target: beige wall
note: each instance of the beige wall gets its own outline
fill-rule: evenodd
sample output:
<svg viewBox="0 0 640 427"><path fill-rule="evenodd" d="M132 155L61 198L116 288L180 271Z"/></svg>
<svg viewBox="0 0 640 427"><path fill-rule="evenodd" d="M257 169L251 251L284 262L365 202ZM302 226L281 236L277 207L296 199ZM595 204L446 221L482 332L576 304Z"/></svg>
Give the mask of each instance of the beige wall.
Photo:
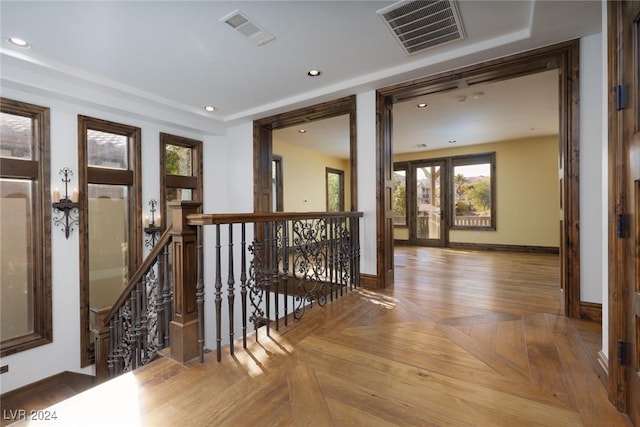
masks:
<svg viewBox="0 0 640 427"><path fill-rule="evenodd" d="M496 151L496 173L497 231L455 230L450 231L450 241L454 242L555 247L559 247L559 198L558 165L558 136L526 139L416 153L403 154L394 156L394 161L402 161L453 156Z"/></svg>
<svg viewBox="0 0 640 427"><path fill-rule="evenodd" d="M350 210L350 172L348 159L341 159L326 155L313 150L284 143L274 139L272 151L274 155L283 156L283 207L285 212L319 212L326 211L326 167L344 171L344 181L345 195L344 202L345 210Z"/></svg>

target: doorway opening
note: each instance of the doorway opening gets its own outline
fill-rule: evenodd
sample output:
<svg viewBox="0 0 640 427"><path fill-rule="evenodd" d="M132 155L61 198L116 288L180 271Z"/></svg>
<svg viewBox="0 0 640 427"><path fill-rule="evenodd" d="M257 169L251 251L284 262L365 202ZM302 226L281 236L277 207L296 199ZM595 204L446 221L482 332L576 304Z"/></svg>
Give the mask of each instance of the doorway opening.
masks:
<svg viewBox="0 0 640 427"><path fill-rule="evenodd" d="M280 209L287 211L323 211L327 206L326 199L327 193L325 187L327 185L326 168L332 165L323 163L318 176L312 180L314 184L320 183L321 190L311 188L311 183L304 180L309 177L309 171L304 169L309 162L300 158L300 151L308 151L308 147L299 147L300 142L294 142L287 134L306 134L313 133L309 129L313 124L334 122L343 123L341 117L345 118L343 128L340 132L346 135L347 156L346 164L341 164L339 168L348 170L344 177L343 194L345 200L341 206L347 211L357 211L356 101L355 95L254 121L254 212L273 212ZM331 132L324 127L320 132L327 136ZM323 143L329 144L331 138L326 138ZM278 147L278 152L274 152L274 146ZM277 163L278 169L274 171ZM339 166L333 166L337 170Z"/></svg>
<svg viewBox="0 0 640 427"><path fill-rule="evenodd" d="M377 233L382 239L382 247L378 249L377 272L380 287L393 287L394 212L393 208L394 138L396 122L392 120L394 105L404 101L434 94L444 94L455 91L462 85L473 90L484 84L501 81L553 70L558 74L559 99L558 112L559 123L558 144L559 191L560 219L559 229L560 233L559 246L561 269L561 285L564 291L565 313L571 317L580 317L579 237L578 150L578 55L579 41L571 41L529 52L523 53L385 88L378 91L377 110L379 119L378 136L378 163L377 192L378 197L377 218ZM449 208L449 212L444 210L445 221L452 225L444 231L454 228L455 208ZM450 173L448 194L453 197L454 178ZM499 225L501 218L495 218ZM407 180L407 189L411 186Z"/></svg>

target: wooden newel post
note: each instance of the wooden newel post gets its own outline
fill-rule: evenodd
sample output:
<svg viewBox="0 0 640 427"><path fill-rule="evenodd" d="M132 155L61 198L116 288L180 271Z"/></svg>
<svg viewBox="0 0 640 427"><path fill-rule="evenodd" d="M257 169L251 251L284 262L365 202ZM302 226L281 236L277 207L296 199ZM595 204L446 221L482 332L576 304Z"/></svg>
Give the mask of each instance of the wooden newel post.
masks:
<svg viewBox="0 0 640 427"><path fill-rule="evenodd" d="M95 379L97 385L109 379L108 360L110 349L110 330L109 325L104 325L104 320L112 307L106 306L108 307L95 308L91 308L91 312L94 313L95 318L95 322L93 330L94 337L95 361Z"/></svg>
<svg viewBox="0 0 640 427"><path fill-rule="evenodd" d="M188 201L176 201L169 204L173 214L173 227L171 232L173 244L173 275L174 293L173 318L170 325L171 343L171 357L181 362L185 362L199 355L198 342L198 319L196 299L197 271L197 238L196 227L187 225L187 216L198 213L202 202Z"/></svg>

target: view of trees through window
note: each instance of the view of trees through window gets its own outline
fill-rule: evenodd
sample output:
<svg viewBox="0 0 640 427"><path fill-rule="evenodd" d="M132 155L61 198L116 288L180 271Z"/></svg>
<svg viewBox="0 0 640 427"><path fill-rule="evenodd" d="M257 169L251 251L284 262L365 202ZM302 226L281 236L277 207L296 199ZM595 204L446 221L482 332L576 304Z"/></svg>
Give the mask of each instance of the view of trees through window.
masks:
<svg viewBox="0 0 640 427"><path fill-rule="evenodd" d="M491 225L491 192L491 163L484 163L453 166L453 172L455 215L454 225L458 226L487 227Z"/></svg>
<svg viewBox="0 0 640 427"><path fill-rule="evenodd" d="M166 144L166 173L171 175L188 176L192 176L192 149L189 147L170 144Z"/></svg>
<svg viewBox="0 0 640 427"><path fill-rule="evenodd" d="M327 207L327 211L334 212L339 212L344 210L344 171L328 168L327 167L326 173Z"/></svg>
<svg viewBox="0 0 640 427"><path fill-rule="evenodd" d="M407 203L406 198L406 170L394 170L393 175L393 186L392 207L394 218L394 225L406 225L407 221L407 211L406 207Z"/></svg>
<svg viewBox="0 0 640 427"><path fill-rule="evenodd" d="M396 239L409 241L442 240L445 229L495 229L495 153L482 153L478 154L428 159L420 159L403 162L399 162L394 165L392 202Z"/></svg>

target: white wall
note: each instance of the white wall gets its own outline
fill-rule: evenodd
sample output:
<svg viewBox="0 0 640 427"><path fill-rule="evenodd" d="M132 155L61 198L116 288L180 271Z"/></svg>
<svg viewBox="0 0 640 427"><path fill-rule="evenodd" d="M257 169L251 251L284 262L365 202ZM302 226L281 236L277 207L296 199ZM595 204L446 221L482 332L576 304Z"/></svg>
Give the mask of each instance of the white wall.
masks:
<svg viewBox="0 0 640 427"><path fill-rule="evenodd" d="M360 223L361 273L375 275L377 271L376 265L376 243L377 239L376 222L376 169L377 162L376 151L376 94L374 90L356 95L357 123L357 153L358 211L365 213Z"/></svg>
<svg viewBox="0 0 640 427"><path fill-rule="evenodd" d="M79 263L79 235L77 229L72 230L68 241L58 227L52 227L52 305L53 343L1 358L0 365L9 365L9 371L1 376L0 394L64 371L71 371L93 374L93 367L80 368ZM51 186L60 188L62 184L58 172L64 167L70 167L74 173L70 185L71 189L78 187L77 126L77 116L80 114L140 127L142 131L142 175L143 217L149 208L147 204L152 197L159 201L159 133L164 132L205 141L204 154L208 160L205 175L226 173L225 167L228 163L226 155L221 159L216 156L220 148L216 146L216 137L180 129L154 121L146 121L137 116L131 117L85 105L2 86L2 97L30 103L50 108L51 116ZM227 204L227 187L225 183L222 198ZM204 186L212 191L211 196L218 196L214 186Z"/></svg>
<svg viewBox="0 0 640 427"><path fill-rule="evenodd" d="M608 80L607 35L607 2L602 0L602 25L603 31L601 36L600 55L600 66L601 74L600 89L602 98L601 125L602 134L600 155L601 157L602 177L600 182L601 194L600 208L601 212L601 216L600 233L602 245L602 250L600 263L602 266L601 274L602 292L602 352L608 359L608 344L609 336L608 331L609 309L609 305L608 293L609 289L608 254L608 160L608 113L607 109L608 89Z"/></svg>
<svg viewBox="0 0 640 427"><path fill-rule="evenodd" d="M602 182L607 180L603 170L603 148L606 148L606 140L603 141L603 129L602 116L607 112L603 111L602 74L602 37L600 33L580 39L580 46L580 188L580 283L581 301L602 303L603 273L607 267L603 262L603 256L606 251L606 239L603 243L602 225L605 220L602 209L603 193Z"/></svg>

